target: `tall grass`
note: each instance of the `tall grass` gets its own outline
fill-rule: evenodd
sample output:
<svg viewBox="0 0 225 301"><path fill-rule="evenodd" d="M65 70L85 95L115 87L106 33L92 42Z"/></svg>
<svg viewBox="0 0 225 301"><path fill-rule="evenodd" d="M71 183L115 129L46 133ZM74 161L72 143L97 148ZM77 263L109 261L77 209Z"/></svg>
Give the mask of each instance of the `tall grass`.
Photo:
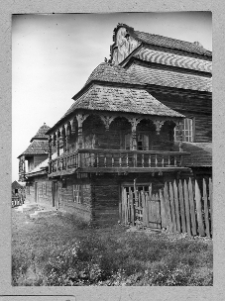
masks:
<svg viewBox="0 0 225 301"><path fill-rule="evenodd" d="M212 285L212 241L208 239L188 238L181 235L155 234L146 234L142 232L127 232L125 228L118 225L110 228L98 229L91 229L84 223L70 215L61 213L41 214L36 220L31 220L28 215L14 212L13 235L12 247L13 251L12 258L12 285L19 285L135 285Z"/></svg>

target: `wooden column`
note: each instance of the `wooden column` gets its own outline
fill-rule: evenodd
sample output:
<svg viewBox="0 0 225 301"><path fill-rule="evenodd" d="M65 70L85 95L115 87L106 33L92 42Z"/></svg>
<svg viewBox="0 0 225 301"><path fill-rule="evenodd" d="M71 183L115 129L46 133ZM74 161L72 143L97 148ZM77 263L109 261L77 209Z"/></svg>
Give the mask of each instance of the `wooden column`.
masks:
<svg viewBox="0 0 225 301"><path fill-rule="evenodd" d="M132 127L131 126L132 138L132 148L133 150L137 150L137 134L136 129L138 124L141 120L134 117L134 118L129 119L130 122Z"/></svg>
<svg viewBox="0 0 225 301"><path fill-rule="evenodd" d="M49 161L48 166L48 173L51 173L51 167L52 153L52 138L53 137L49 136L48 141L48 157Z"/></svg>
<svg viewBox="0 0 225 301"><path fill-rule="evenodd" d="M60 132L58 132L56 136L56 148L57 156L61 155L60 154Z"/></svg>
<svg viewBox="0 0 225 301"><path fill-rule="evenodd" d="M83 123L85 120L89 115L79 114L77 115L76 116L78 124L78 148L81 149L83 148L83 131L82 127Z"/></svg>

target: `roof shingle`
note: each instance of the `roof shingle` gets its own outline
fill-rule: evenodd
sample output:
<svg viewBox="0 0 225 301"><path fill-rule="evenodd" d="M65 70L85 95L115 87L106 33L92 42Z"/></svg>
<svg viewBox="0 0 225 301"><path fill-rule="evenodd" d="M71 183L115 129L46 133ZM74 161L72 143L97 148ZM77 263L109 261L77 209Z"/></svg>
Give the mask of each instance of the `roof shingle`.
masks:
<svg viewBox="0 0 225 301"><path fill-rule="evenodd" d="M39 129L37 133L35 135L30 141L31 142L36 139L41 140L46 140L48 139L48 135L47 137L46 132L51 128L44 123Z"/></svg>
<svg viewBox="0 0 225 301"><path fill-rule="evenodd" d="M97 85L94 84L83 94L80 97L70 108L63 117L65 117L74 111L78 109L97 110L105 111L124 112L142 114L155 115L160 116L185 117L164 105L156 99L150 94L146 91L142 89L136 89L116 87L112 87Z"/></svg>
<svg viewBox="0 0 225 301"><path fill-rule="evenodd" d="M183 89L187 89L201 91L212 92L212 86L211 88L212 78L197 75L181 73L182 72L177 72L165 70L156 69L145 67L137 64L133 64L129 67L128 72L132 73L136 78L136 79L146 83L146 84L150 84L178 88Z"/></svg>
<svg viewBox="0 0 225 301"><path fill-rule="evenodd" d="M210 73L212 73L212 62L204 59L201 59L192 57L184 56L173 53L169 53L157 50L150 49L147 47L141 47L138 51L133 54L133 57L137 58L143 61L171 66L175 67L188 69L198 71Z"/></svg>
<svg viewBox="0 0 225 301"><path fill-rule="evenodd" d="M184 166L191 167L212 167L212 143L190 143L184 142L186 143L182 143L182 150L185 151L190 152L190 156L184 157Z"/></svg>

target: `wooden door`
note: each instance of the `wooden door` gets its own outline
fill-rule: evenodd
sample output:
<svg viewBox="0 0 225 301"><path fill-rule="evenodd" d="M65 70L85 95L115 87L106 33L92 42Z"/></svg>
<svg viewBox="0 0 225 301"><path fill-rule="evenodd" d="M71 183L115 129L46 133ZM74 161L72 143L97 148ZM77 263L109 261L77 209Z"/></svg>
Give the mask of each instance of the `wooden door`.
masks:
<svg viewBox="0 0 225 301"><path fill-rule="evenodd" d="M52 184L52 204L54 208L55 206L58 210L58 183L57 181L53 181Z"/></svg>
<svg viewBox="0 0 225 301"><path fill-rule="evenodd" d="M133 225L146 227L154 229L162 229L161 222L161 213L160 200L158 194L152 194L151 185L145 185L136 185L136 190L134 190L134 186L126 186L128 185L122 187L122 199L121 218L122 222L128 225Z"/></svg>

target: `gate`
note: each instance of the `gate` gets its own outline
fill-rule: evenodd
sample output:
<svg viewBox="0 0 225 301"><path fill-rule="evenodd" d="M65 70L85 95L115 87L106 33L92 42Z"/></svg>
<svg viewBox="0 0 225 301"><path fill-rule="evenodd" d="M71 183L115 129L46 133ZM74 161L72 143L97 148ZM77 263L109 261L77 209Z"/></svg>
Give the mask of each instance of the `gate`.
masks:
<svg viewBox="0 0 225 301"><path fill-rule="evenodd" d="M160 201L159 194L152 194L152 186L142 185L137 185L135 186L123 186L122 191L122 205L121 216L122 220L125 225L141 226L150 228L155 229L162 229L161 212L161 206Z"/></svg>

